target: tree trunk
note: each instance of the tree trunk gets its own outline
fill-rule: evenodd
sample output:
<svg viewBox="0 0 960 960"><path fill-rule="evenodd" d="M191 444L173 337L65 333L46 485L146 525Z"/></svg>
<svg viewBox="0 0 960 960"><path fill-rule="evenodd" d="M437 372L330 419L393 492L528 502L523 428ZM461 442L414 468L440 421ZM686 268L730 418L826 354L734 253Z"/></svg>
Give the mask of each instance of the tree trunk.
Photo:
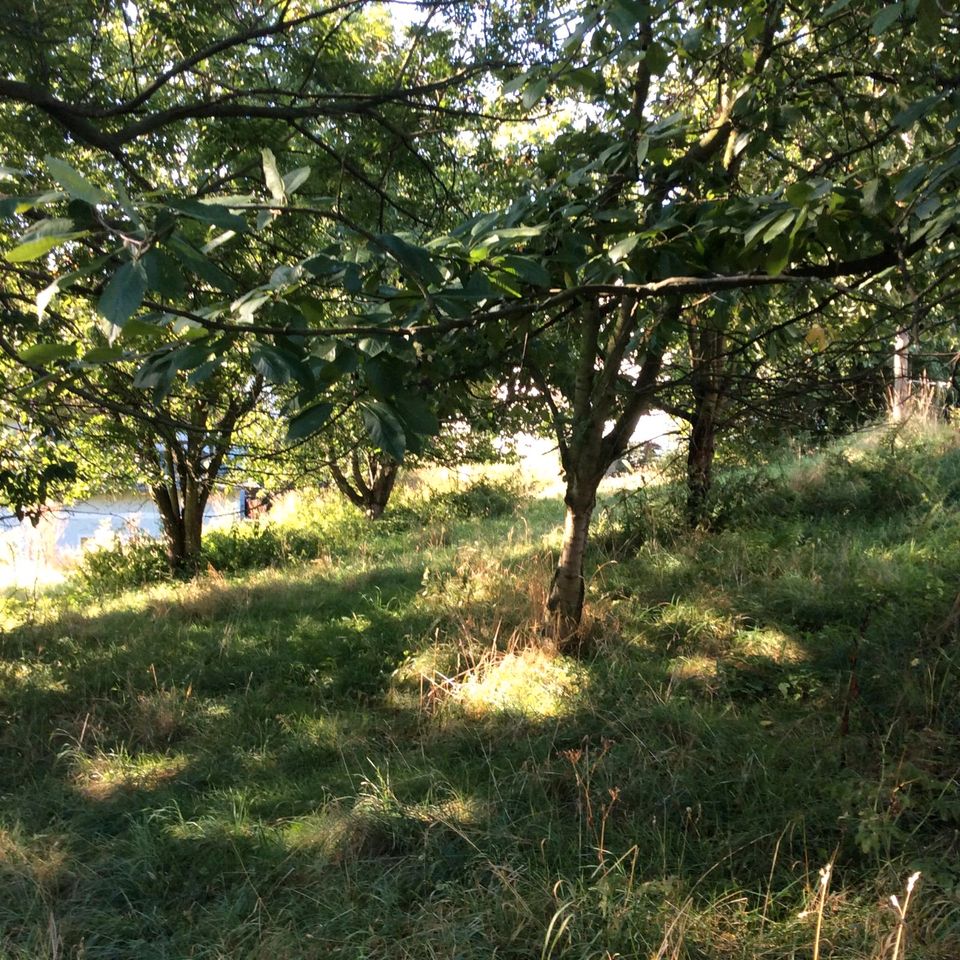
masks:
<svg viewBox="0 0 960 960"><path fill-rule="evenodd" d="M576 497L567 496L563 542L559 561L553 579L547 601L547 609L553 616L557 640L562 643L576 633L582 617L585 594L584 557L588 540L589 527L595 503L596 486L591 495Z"/></svg>
<svg viewBox="0 0 960 960"><path fill-rule="evenodd" d="M399 470L399 464L391 459L381 458L376 474L370 488L366 512L370 519L378 519L383 515L395 484Z"/></svg>
<svg viewBox="0 0 960 960"><path fill-rule="evenodd" d="M160 516L166 549L168 566L171 576L185 579L195 576L199 568L202 543L202 528L205 499L197 486L191 485L185 493L182 509L180 499L167 485L158 485L150 489Z"/></svg>
<svg viewBox="0 0 960 960"><path fill-rule="evenodd" d="M909 352L911 341L910 329L905 328L898 331L895 338L895 347L893 357L893 377L891 411L891 419L896 422L905 419L908 413L911 395L910 364Z"/></svg>
<svg viewBox="0 0 960 960"><path fill-rule="evenodd" d="M207 498L200 484L192 480L188 480L183 498L184 552L182 564L183 575L193 577L199 570L201 556L203 515Z"/></svg>
<svg viewBox="0 0 960 960"><path fill-rule="evenodd" d="M726 340L722 331L714 327L700 325L694 319L689 328L689 338L691 362L691 386L694 404L687 458L687 517L690 527L697 527L704 521L706 507L712 484L712 471L716 443L717 421L727 378Z"/></svg>
<svg viewBox="0 0 960 960"><path fill-rule="evenodd" d="M687 464L687 515L689 524L692 528L698 526L704 521L707 502L712 485L712 469L715 452L717 395L713 392L705 403L697 408L694 418L688 447Z"/></svg>
<svg viewBox="0 0 960 960"><path fill-rule="evenodd" d="M558 646L568 646L577 642L585 595L584 558L599 485L610 465L620 458L628 447L640 417L649 410L663 359L664 346L650 344L650 336L658 323L650 324L643 361L630 389L618 404L621 368L637 326L637 303L626 299L619 306L615 320L604 338L603 364L597 367L602 311L596 302L585 304L577 366L568 416L562 414L542 376L536 373L554 425L566 484L566 512L562 550L547 598L547 618ZM658 320L679 317L681 301L671 297Z"/></svg>
<svg viewBox="0 0 960 960"><path fill-rule="evenodd" d="M383 515L396 482L400 467L399 463L391 458L380 454L370 454L367 459L368 476L364 477L359 456L355 451L350 458L351 478L347 477L336 462L330 461L330 471L335 483L341 493L372 520L378 519Z"/></svg>

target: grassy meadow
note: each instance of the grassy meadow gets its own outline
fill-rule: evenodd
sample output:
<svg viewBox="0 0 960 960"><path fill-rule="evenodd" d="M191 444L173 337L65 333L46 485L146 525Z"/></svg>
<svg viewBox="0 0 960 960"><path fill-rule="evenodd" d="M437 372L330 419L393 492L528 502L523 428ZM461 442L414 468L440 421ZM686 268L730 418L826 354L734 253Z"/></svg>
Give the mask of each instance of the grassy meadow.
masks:
<svg viewBox="0 0 960 960"><path fill-rule="evenodd" d="M576 659L545 650L538 620L560 534L562 503L496 477L427 499L410 491L375 525L333 501L303 502L282 521L221 533L209 547L209 572L193 584L151 583L162 568L148 546L100 557L58 594L0 599L0 957L11 958L462 960L797 958L956 960L960 949L960 436L946 429L918 436L867 434L813 456L722 474L709 532L684 530L678 486L651 482L609 490L596 515L584 646ZM922 873L906 904L907 879Z"/></svg>

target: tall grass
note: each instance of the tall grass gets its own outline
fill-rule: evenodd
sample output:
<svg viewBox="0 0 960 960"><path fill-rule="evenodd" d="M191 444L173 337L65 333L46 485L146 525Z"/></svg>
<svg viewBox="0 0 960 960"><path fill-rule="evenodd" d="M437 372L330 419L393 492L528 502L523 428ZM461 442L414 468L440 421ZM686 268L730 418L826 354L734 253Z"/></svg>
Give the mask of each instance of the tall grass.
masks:
<svg viewBox="0 0 960 960"><path fill-rule="evenodd" d="M209 574L190 585L159 583L114 596L77 594L11 609L0 655L0 955L16 958L491 958L810 958L945 960L960 955L959 616L960 450L952 434L916 439L902 435L856 439L819 456L723 477L730 490L749 483L753 496L729 497L712 530L688 533L675 510L681 492L668 484L605 503L608 509L590 561L590 655L577 662L544 648L537 623L563 511L558 500L516 501L503 512L410 506L393 524L373 525L347 512L290 520L290 533L321 529L304 561L267 554L264 569Z"/></svg>

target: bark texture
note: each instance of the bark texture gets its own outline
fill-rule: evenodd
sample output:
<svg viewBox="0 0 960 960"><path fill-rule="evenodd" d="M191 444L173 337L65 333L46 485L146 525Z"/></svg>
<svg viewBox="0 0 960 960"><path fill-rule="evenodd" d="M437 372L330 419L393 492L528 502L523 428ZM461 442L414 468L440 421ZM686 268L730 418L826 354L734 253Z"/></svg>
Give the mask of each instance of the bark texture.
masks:
<svg viewBox="0 0 960 960"><path fill-rule="evenodd" d="M384 513L395 485L401 464L386 455L378 452L368 454L362 459L358 452L354 450L349 459L349 478L335 460L331 459L330 466L331 474L337 487L346 498L373 520L379 519Z"/></svg>
<svg viewBox="0 0 960 960"><path fill-rule="evenodd" d="M687 519L692 528L704 523L707 504L712 485L717 428L728 377L727 369L726 342L722 329L699 325L696 321L691 321L689 332L691 364L691 388L694 400L687 460Z"/></svg>

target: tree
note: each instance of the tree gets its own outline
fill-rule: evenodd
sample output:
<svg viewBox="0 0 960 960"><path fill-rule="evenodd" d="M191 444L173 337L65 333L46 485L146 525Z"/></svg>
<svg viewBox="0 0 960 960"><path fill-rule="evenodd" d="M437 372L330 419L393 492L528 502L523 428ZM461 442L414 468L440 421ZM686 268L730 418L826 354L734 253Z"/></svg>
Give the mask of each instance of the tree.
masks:
<svg viewBox="0 0 960 960"><path fill-rule="evenodd" d="M200 203L171 189L132 202L95 194L60 169L83 208L45 221L23 237L13 257L92 236L133 235L138 247L111 254L99 275L140 310L140 256L165 247L187 273L205 279L204 297L165 310L198 325L211 338L255 339L275 378L296 381L299 390L289 409L294 430L319 429L330 415L329 389L385 353L400 362L446 365L467 380L478 370L524 386L530 399L544 405L557 437L567 483L565 537L548 602L561 640L575 636L584 603L584 556L599 480L627 446L639 418L669 392L690 386L683 344L703 375L730 337L712 298L732 292L765 298L765 309L754 311L755 342L772 338L790 322L813 324L821 304L838 302L918 269L946 282L953 276L958 154L951 129L958 47L956 24L925 0L905 0L868 13L858 6L756 0L728 9L706 2L678 5L611 0L579 10L542 5L530 26L520 25L524 10L497 7L495 34L523 72L503 72L506 98L520 97L519 111L555 110L553 142L531 135L516 153L517 166L493 192L516 196L504 209L478 213L454 228L429 216L411 232L352 214L339 200L292 202L293 184L268 175L268 195ZM403 95L364 73L378 124L396 131L379 112L402 108L411 124L425 117L477 117L487 59L447 73L455 57L441 53L428 62L447 72L442 82L419 84ZM164 126L199 120L266 119L289 126L302 119L302 97L281 109L252 102L242 65L234 112L217 93L202 110L187 89L188 104L134 124L112 119L106 150L141 144L147 156ZM264 229L292 239L306 223L308 240L279 248L285 261L254 286L236 263L267 265ZM417 416L401 413L402 395L388 396L374 421L382 432L395 419L405 437L418 435ZM371 100L337 96L331 101L362 138ZM243 238L232 247L190 237L189 219ZM144 371L180 363L190 346L169 344L145 360ZM303 57L291 50L271 67L282 78L299 75ZM77 106L64 112L59 101L32 104L76 128ZM470 137L446 124L433 142L461 149ZM697 402L705 415L717 391L700 376ZM321 116L316 97L309 106L311 120ZM443 51L443 30L429 37Z"/></svg>
<svg viewBox="0 0 960 960"><path fill-rule="evenodd" d="M572 24L563 62L533 67L523 79L531 99L570 86L588 96L604 121L585 131L576 124L540 157L540 168L558 178L543 190L546 243L537 252L552 276L546 292L529 305L547 316L536 336L548 348L528 353L531 379L551 411L567 478L565 539L549 600L563 636L574 632L584 603L583 555L599 478L624 449L638 419L685 372L675 361L684 331L691 348L690 376L695 410L690 458L691 512L697 514L708 482L717 410L724 388L725 330L714 307L705 315L702 304L726 291L789 288L788 304L814 300L822 288L843 291L950 246L957 211L949 197L958 159L949 134L950 110L928 117L947 103L959 53L955 25L940 29L939 12L929 4L892 5L867 21L861 11L767 2L720 12L715 5L606 5ZM922 118L926 127L904 159L901 142ZM576 361L559 360L548 330L556 330ZM875 38L895 29L899 39L877 57ZM759 322L773 333L783 321L769 310ZM845 142L834 144L840 114ZM933 52L934 70L918 68ZM810 308L796 313L811 323Z"/></svg>
<svg viewBox="0 0 960 960"><path fill-rule="evenodd" d="M83 2L56 6L15 3L0 41L7 156L28 170L3 169L16 182L32 178L40 157L54 188L0 201L0 214L10 217L23 235L9 244L4 270L5 327L2 350L7 365L54 389L39 389L24 416L36 416L36 398L48 398L49 415L112 443L138 460L137 478L148 482L162 518L172 569L185 573L197 568L204 505L242 424L258 402L265 374L275 382L270 400L278 414L281 393L290 404L293 440L321 428L333 405L314 402L319 385L362 372L370 379L385 375L380 345L330 344L308 362L297 338L210 332L196 320L215 325L227 296L228 311L245 325L258 318L283 329L291 320L345 315L337 298L303 295L295 306L271 297L287 274L262 284L263 271L301 243L321 248L332 238L328 227L357 218L383 229L391 218L419 222L447 193L417 141L419 123L397 123L391 107L416 118L439 113L433 97L452 81L430 75L450 64L431 53L427 31L419 31L406 50L396 46L388 18L367 15L361 2L347 2L288 17L288 6L228 5L193 12L135 5L94 12ZM277 218L297 190L308 199L336 195L335 210L305 226ZM247 223L225 204L199 200L239 186L254 189L232 201L264 201ZM169 207L130 202L129 192L151 187L175 198ZM375 402L365 408L373 430L396 426L396 417ZM345 151L346 145L385 159L380 169ZM69 163L60 158L64 131L73 142ZM403 442L391 434L385 444L402 458ZM427 410L414 402L404 416L424 419ZM56 247L61 255L52 271L46 253ZM245 246L232 242L238 234L257 240ZM296 380L302 396L290 397L290 379ZM48 204L63 216L39 217ZM347 91L330 95L333 79Z"/></svg>

